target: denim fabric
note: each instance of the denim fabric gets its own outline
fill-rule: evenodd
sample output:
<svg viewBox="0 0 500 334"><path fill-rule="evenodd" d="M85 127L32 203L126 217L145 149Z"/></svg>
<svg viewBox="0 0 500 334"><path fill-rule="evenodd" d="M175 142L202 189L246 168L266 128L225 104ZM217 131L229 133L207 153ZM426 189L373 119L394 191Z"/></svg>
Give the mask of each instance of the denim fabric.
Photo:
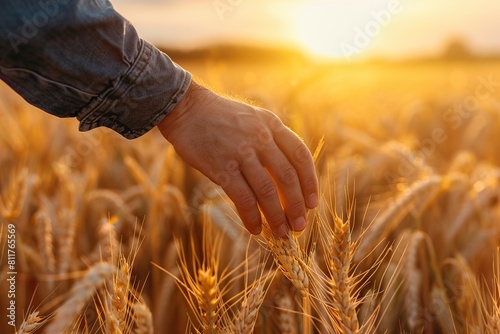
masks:
<svg viewBox="0 0 500 334"><path fill-rule="evenodd" d="M30 103L58 117L76 117L80 122L80 130L85 131L101 126L109 127L127 138L132 139L142 135L159 123L174 107L185 93L191 81L191 75L176 64L165 54L146 41L141 39L132 25L115 11L108 0L0 0L0 78Z"/></svg>

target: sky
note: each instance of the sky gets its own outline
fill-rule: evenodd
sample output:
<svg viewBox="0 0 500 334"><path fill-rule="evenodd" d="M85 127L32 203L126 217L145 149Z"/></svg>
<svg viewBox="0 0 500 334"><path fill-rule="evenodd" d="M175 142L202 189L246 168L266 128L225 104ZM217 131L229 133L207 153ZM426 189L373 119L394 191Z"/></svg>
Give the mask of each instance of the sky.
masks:
<svg viewBox="0 0 500 334"><path fill-rule="evenodd" d="M448 41L458 38L465 40L474 50L487 53L500 52L500 1L496 0L298 0L111 0L115 8L124 16L132 22L142 37L156 44L169 47L194 48L220 42L255 43L297 46L316 56L342 58L381 55L395 58L439 53Z"/></svg>

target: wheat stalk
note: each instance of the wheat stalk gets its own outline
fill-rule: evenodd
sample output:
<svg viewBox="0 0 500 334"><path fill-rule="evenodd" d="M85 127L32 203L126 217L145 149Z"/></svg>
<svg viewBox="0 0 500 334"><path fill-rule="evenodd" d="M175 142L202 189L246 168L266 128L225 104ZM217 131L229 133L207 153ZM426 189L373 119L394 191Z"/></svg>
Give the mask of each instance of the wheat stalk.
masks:
<svg viewBox="0 0 500 334"><path fill-rule="evenodd" d="M105 218L101 219L101 223L98 225L97 238L97 244L93 250L89 254L84 257L84 262L92 264L93 263L102 261L107 262L114 264L118 264L117 261L120 258L113 255L118 254L122 251L122 247L117 240L117 235L115 227L116 225L112 222L113 216L111 219ZM134 252L133 243L130 252Z"/></svg>
<svg viewBox="0 0 500 334"><path fill-rule="evenodd" d="M132 174L137 183L141 185L146 192L151 196L155 196L157 193L150 178L147 173L133 157L127 155L124 159L125 164L128 168Z"/></svg>
<svg viewBox="0 0 500 334"><path fill-rule="evenodd" d="M165 316L172 306L172 302L176 295L177 282L168 278L170 277L165 277L161 285L161 289L158 293L158 301L155 308L153 317L154 323L154 328L161 328L165 321ZM175 267L169 270L169 271L173 277L179 277L180 273L179 268Z"/></svg>

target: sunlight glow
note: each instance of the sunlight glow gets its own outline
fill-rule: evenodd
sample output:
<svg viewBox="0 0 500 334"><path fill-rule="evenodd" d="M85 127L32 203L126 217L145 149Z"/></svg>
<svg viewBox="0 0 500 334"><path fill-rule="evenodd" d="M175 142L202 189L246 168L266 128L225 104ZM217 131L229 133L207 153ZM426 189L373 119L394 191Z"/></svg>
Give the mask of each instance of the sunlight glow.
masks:
<svg viewBox="0 0 500 334"><path fill-rule="evenodd" d="M345 2L340 6L338 2L315 1L305 4L299 9L295 18L296 30L295 34L301 47L315 56L331 58L343 57L340 44L348 39L350 35L350 30L345 28L353 23L356 12L356 3Z"/></svg>
<svg viewBox="0 0 500 334"><path fill-rule="evenodd" d="M132 22L142 37L156 44L173 48L195 48L213 44L230 42L298 47L319 59L343 58L347 60L375 56L402 57L420 55L438 54L450 38L461 37L481 52L493 53L500 49L498 17L500 1L496 0L457 1L449 0L434 1L430 0L410 1L400 0L284 0L221 1L229 6L222 19L214 9L212 1L200 0L181 1L137 0L112 0L115 8ZM373 14L390 11L392 4L399 4L400 9L389 17ZM449 14L453 7L453 15Z"/></svg>

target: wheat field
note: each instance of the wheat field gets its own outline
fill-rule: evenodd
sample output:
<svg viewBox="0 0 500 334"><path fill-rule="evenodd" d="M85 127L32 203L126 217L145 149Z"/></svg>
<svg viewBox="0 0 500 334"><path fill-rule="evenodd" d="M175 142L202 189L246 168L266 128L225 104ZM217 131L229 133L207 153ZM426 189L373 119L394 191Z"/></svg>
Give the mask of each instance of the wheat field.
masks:
<svg viewBox="0 0 500 334"><path fill-rule="evenodd" d="M293 234L279 240L265 227L261 236L253 237L244 230L231 202L215 185L181 161L156 130L131 142L104 128L80 134L75 120L59 120L30 106L3 84L0 88L0 280L0 333L414 333L500 333L500 139L500 62L419 62L399 64L320 65L293 59L282 61L234 61L216 58L178 61L212 88L273 110L302 137L313 153L320 182L321 205L308 213L308 227L301 235ZM15 321L9 319L11 300L15 300ZM14 276L14 298L10 280Z"/></svg>

